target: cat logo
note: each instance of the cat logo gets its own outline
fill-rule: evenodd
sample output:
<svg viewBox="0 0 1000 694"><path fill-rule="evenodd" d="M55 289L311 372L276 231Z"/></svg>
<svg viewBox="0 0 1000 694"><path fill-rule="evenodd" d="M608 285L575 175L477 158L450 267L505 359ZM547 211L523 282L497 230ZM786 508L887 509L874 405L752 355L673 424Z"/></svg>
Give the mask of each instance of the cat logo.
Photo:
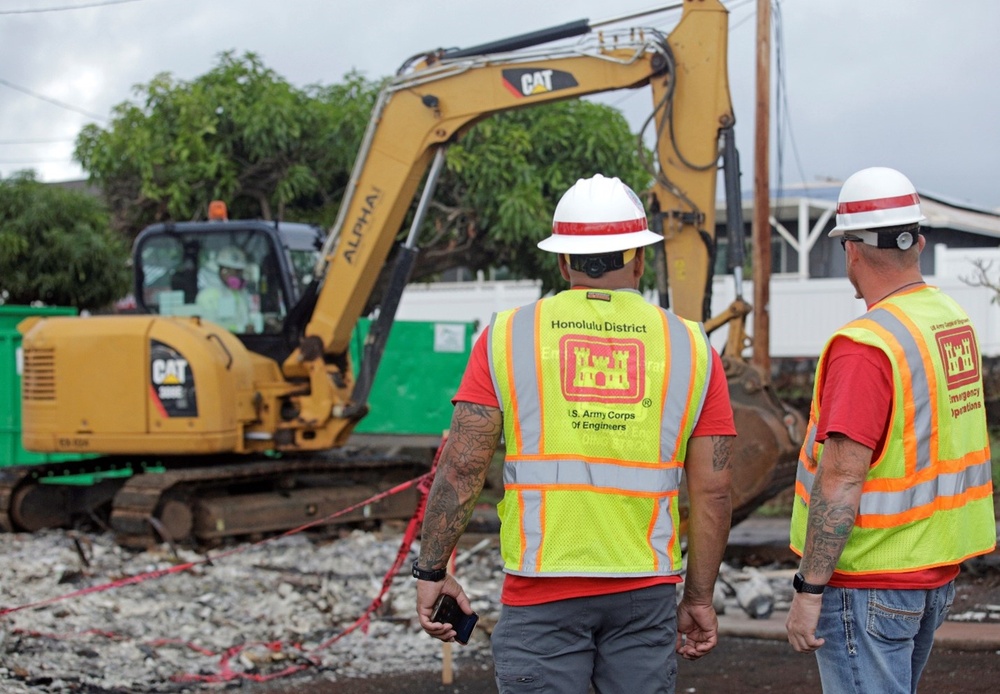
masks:
<svg viewBox="0 0 1000 694"><path fill-rule="evenodd" d="M149 389L151 401L154 408L162 418L181 417L196 417L198 413L195 380L189 361L176 350L168 345L156 340L150 340L150 378Z"/></svg>
<svg viewBox="0 0 1000 694"><path fill-rule="evenodd" d="M152 379L154 384L159 385L177 385L186 383L188 361L182 359L155 359L152 364Z"/></svg>
<svg viewBox="0 0 1000 694"><path fill-rule="evenodd" d="M549 69L517 68L503 70L502 73L504 86L514 95L519 98L549 93L578 86L578 82L572 74L567 72Z"/></svg>

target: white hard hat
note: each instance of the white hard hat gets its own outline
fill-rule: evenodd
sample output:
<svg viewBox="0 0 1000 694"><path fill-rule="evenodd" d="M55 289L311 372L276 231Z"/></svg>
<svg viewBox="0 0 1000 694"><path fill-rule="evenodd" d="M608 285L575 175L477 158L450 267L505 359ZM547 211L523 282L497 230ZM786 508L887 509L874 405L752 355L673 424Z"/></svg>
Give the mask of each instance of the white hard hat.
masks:
<svg viewBox="0 0 1000 694"><path fill-rule="evenodd" d="M659 234L649 231L645 212L639 199L633 191L618 178L608 178L596 173L592 178L580 179L562 196L554 212L552 235L538 243L538 247L546 251L563 254L600 254L637 248L661 241L663 237Z"/></svg>
<svg viewBox="0 0 1000 694"><path fill-rule="evenodd" d="M246 258L244 252L240 249L232 246L228 246L221 249L218 253L216 261L219 266L235 270L244 270L246 266Z"/></svg>
<svg viewBox="0 0 1000 694"><path fill-rule="evenodd" d="M830 237L842 236L846 232L858 232L902 225L917 224L926 219L921 213L919 196L910 180L897 170L884 167L870 167L857 172L848 178L842 186L838 200L836 227L829 233Z"/></svg>

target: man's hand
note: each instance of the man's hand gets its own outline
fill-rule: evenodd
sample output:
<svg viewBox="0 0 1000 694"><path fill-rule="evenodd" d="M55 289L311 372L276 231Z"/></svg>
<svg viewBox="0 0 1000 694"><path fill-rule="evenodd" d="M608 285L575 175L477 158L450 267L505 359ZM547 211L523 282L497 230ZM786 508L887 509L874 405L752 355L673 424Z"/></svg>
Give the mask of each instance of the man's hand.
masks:
<svg viewBox="0 0 1000 694"><path fill-rule="evenodd" d="M448 594L455 598L463 612L470 615L473 611L471 604L462 587L453 576L448 575L445 580L436 582L417 580L417 613L421 627L431 636L445 642L454 641L456 633L451 624L434 622L431 619L435 604L440 594Z"/></svg>
<svg viewBox="0 0 1000 694"><path fill-rule="evenodd" d="M815 633L821 611L823 596L805 593L795 593L786 621L787 638L793 649L800 653L812 653L825 643L824 639L816 637Z"/></svg>
<svg viewBox="0 0 1000 694"><path fill-rule="evenodd" d="M688 660L696 660L707 654L718 644L718 620L713 604L693 604L683 598L677 609L678 633L676 653Z"/></svg>

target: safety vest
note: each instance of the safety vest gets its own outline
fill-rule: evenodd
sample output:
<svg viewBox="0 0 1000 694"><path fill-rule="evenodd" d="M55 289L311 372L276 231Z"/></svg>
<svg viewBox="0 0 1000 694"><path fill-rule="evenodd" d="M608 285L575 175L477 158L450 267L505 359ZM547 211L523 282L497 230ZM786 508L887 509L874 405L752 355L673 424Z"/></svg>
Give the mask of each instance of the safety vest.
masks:
<svg viewBox="0 0 1000 694"><path fill-rule="evenodd" d="M506 572L527 576L644 576L677 574L681 569L677 497L689 438L703 406L710 374L710 347L702 327L648 303L636 291L568 290L528 306L495 314L490 330L489 357L492 378L503 413L506 454L504 466L505 496L498 506L502 555Z"/></svg>
<svg viewBox="0 0 1000 694"><path fill-rule="evenodd" d="M827 349L837 335L880 349L888 358L892 369L893 407L883 451L872 464L862 490L860 505L854 526L836 568L844 574L897 573L957 564L968 558L988 552L995 548L996 532L992 498L991 459L985 415L981 364L975 332L966 313L939 289L930 287L889 298L835 333L824 349L816 375L813 400L805 442L800 452L790 538L793 550L801 555L805 542L810 495L824 446L815 441Z"/></svg>

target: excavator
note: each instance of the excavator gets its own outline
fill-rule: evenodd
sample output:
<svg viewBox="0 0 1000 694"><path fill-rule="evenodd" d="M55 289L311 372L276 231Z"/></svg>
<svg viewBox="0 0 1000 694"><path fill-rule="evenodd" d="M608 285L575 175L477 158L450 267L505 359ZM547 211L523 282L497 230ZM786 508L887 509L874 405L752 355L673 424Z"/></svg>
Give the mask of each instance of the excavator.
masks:
<svg viewBox="0 0 1000 694"><path fill-rule="evenodd" d="M741 297L743 224L740 218L739 175L727 74L728 12L718 0L684 0L680 19L669 35L653 28L607 29L647 13L595 23L582 20L470 48L433 50L408 59L379 94L331 233L285 223L230 221L219 207L209 222L155 225L136 237L134 258L139 315L34 317L18 326L23 336L22 439L28 451L86 454L78 463L7 468L0 476L0 529L15 531L64 524L76 516L105 514L120 544L139 547L163 540L198 543L288 529L363 499L414 472L407 461L388 457L339 455L368 409L368 398L400 298L418 253L417 236L450 146L477 122L499 112L625 89L650 89L657 161L649 166L655 182L645 194L652 227L666 238L659 253L660 303L684 317L704 322L710 332L728 325L724 358L737 424L733 502L736 523L792 482L803 429L801 416L772 395L767 376L741 356L749 344L744 322L751 308ZM712 277L717 247L715 209L720 159L725 175L729 263L738 284L736 301L718 316L710 316ZM244 298L230 297L228 318L211 320L199 293L219 280L224 263L241 266ZM358 365L353 365L348 344L392 251L394 264ZM363 518L407 517L415 499L391 497L358 511ZM414 216L407 234L401 228L411 208ZM59 483L83 477L87 484Z"/></svg>

